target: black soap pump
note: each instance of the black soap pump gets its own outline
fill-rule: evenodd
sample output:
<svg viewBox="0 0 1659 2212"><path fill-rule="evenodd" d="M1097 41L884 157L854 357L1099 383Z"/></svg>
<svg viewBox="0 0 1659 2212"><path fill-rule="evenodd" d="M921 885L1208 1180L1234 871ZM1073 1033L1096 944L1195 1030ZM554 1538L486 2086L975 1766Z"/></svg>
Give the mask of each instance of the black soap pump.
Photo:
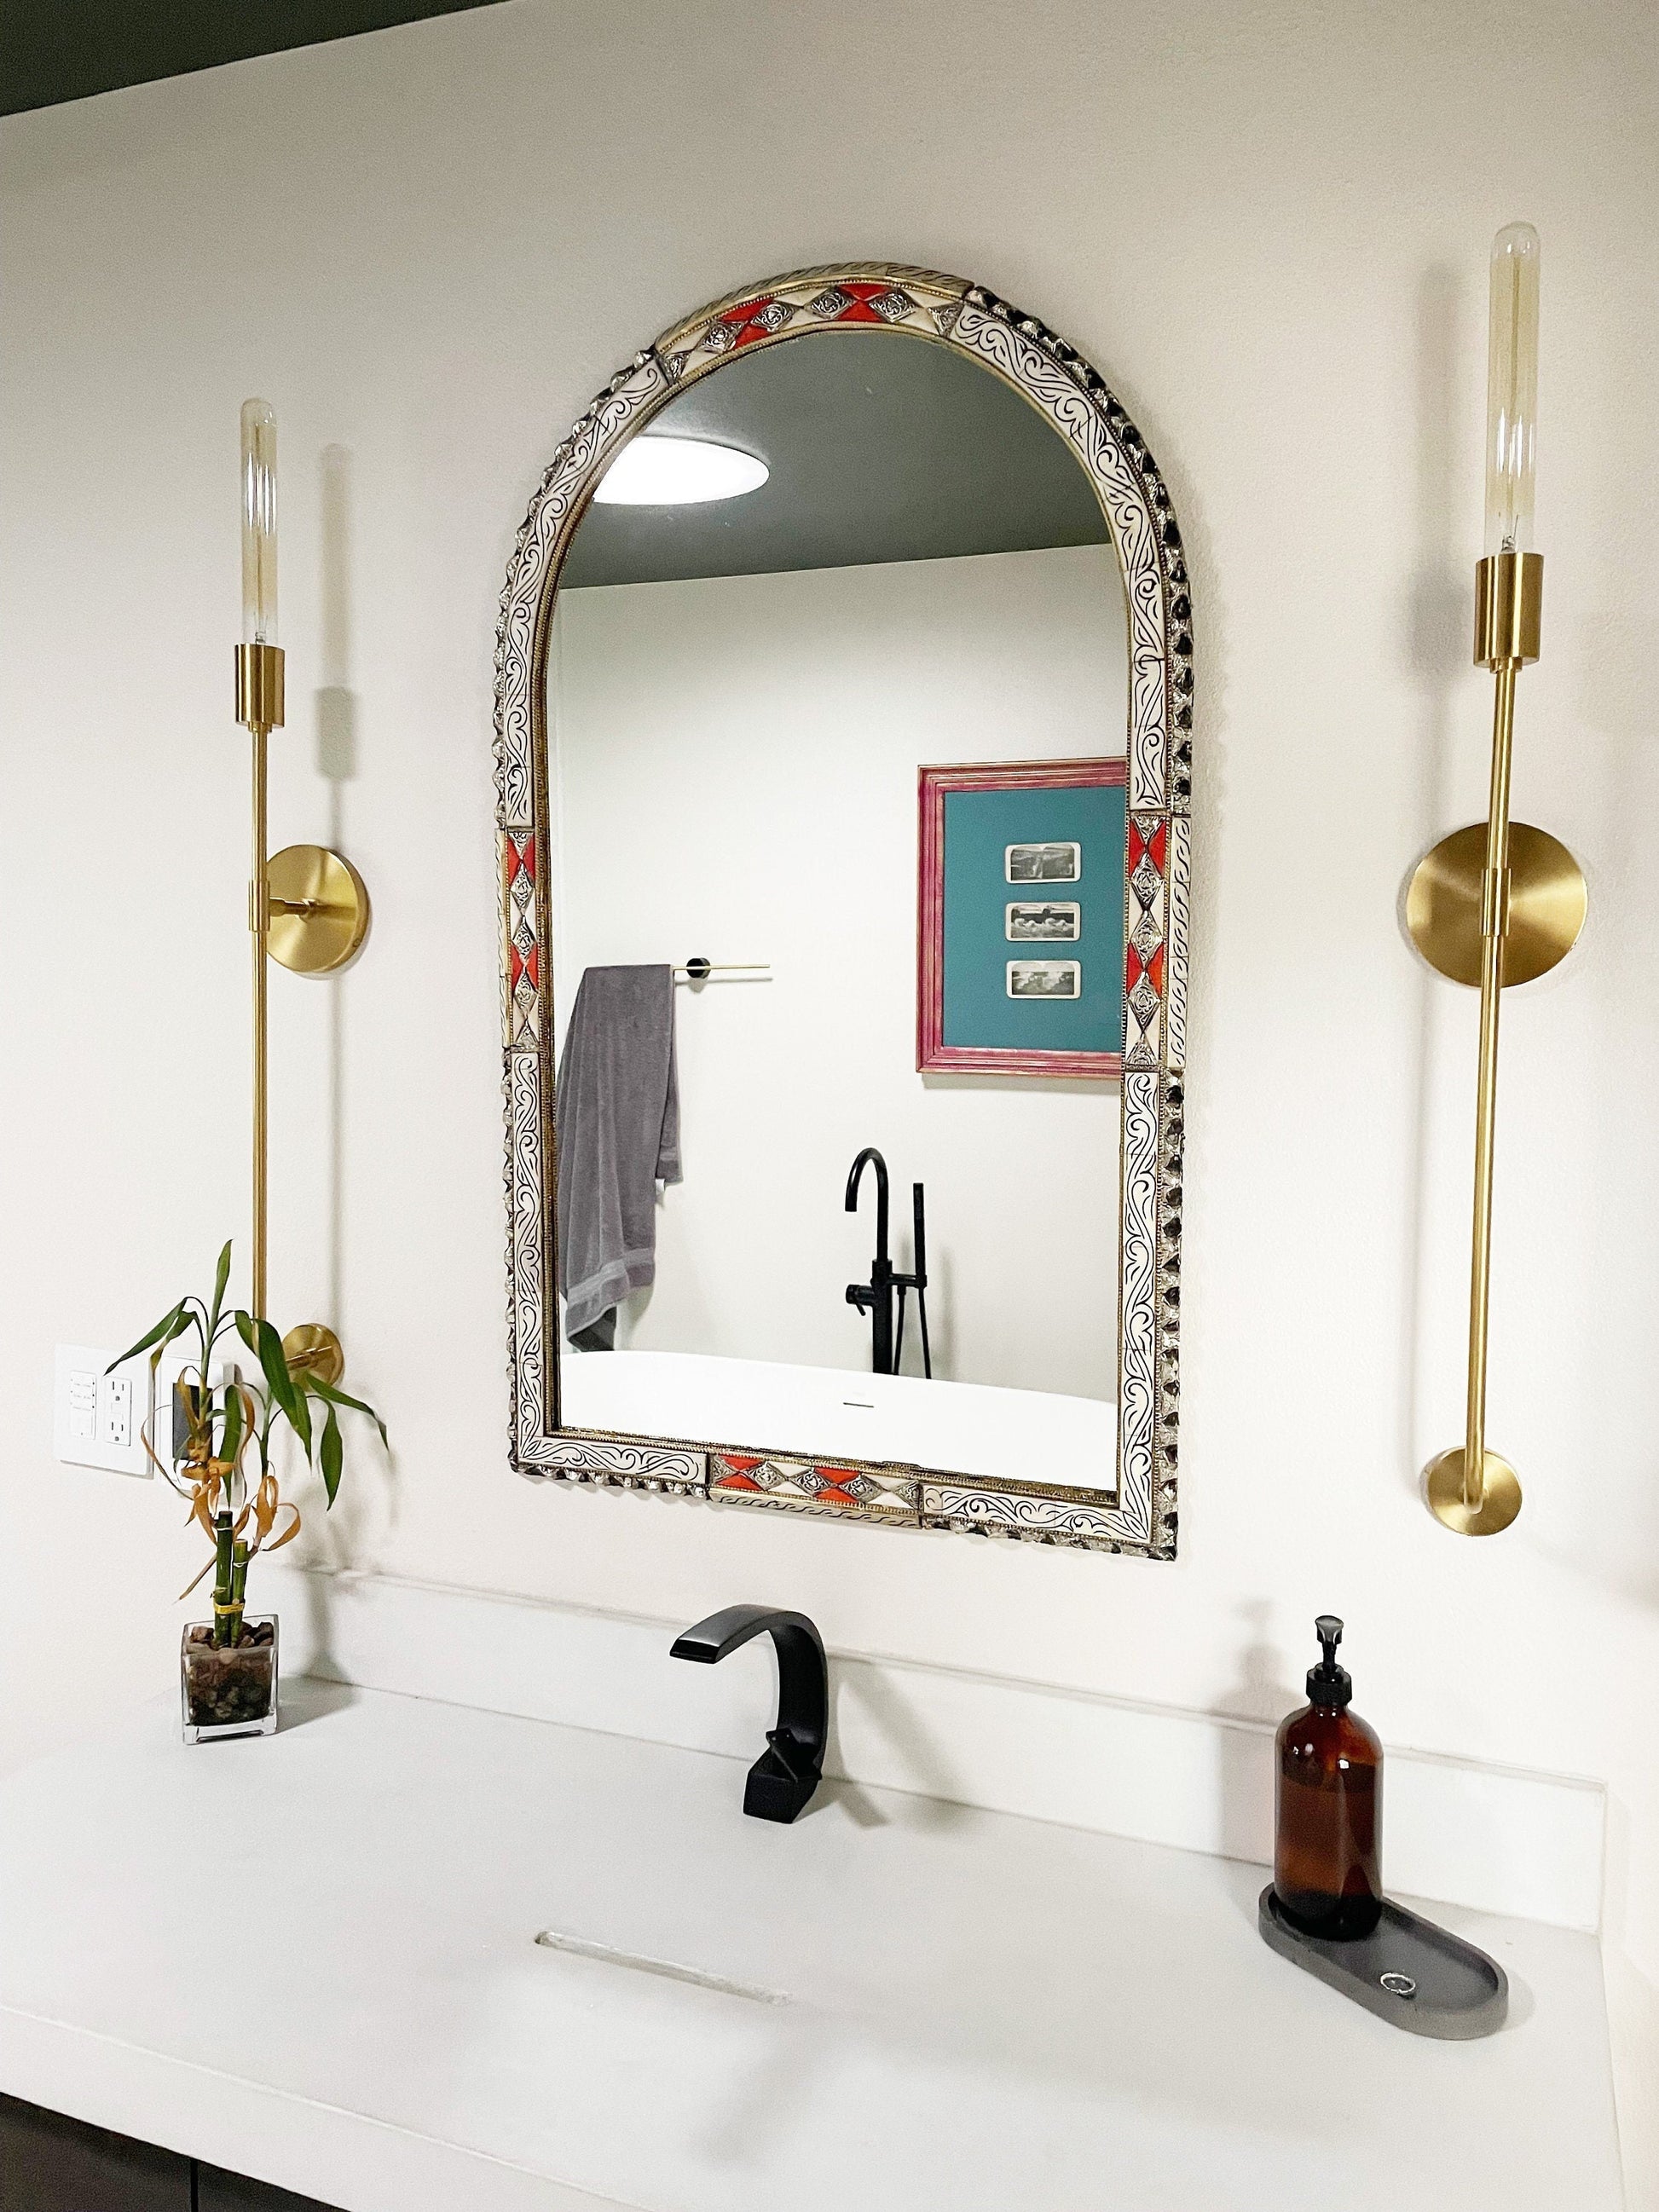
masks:
<svg viewBox="0 0 1659 2212"><path fill-rule="evenodd" d="M1351 1710L1352 1677L1335 1660L1344 1624L1335 1616L1320 1616L1314 1625L1322 1647L1322 1661L1306 1675L1309 1705L1287 1717L1277 1732L1274 1895L1285 1920L1304 1933L1330 1941L1364 1937L1376 1929L1382 1904L1380 1871L1382 1747L1373 1729Z"/></svg>

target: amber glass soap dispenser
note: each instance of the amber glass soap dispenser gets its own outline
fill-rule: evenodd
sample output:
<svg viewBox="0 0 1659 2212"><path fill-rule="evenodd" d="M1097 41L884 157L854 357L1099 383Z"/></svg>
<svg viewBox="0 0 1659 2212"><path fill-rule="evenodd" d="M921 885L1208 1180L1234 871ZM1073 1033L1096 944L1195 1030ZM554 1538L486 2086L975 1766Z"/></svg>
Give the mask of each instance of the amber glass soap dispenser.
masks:
<svg viewBox="0 0 1659 2212"><path fill-rule="evenodd" d="M1306 1677L1309 1705L1289 1715L1277 1731L1276 1828L1273 1888L1284 1917L1307 1935L1331 1941L1364 1937L1376 1928L1382 1909L1380 1868L1382 1747L1371 1728L1351 1711L1352 1678L1334 1657L1344 1623L1334 1616L1319 1616L1315 1625L1324 1653Z"/></svg>

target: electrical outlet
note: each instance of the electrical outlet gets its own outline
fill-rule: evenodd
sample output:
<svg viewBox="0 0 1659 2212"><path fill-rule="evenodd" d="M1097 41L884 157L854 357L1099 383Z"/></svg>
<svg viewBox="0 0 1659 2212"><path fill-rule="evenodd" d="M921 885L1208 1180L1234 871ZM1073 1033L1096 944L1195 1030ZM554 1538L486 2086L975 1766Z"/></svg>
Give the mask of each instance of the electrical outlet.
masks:
<svg viewBox="0 0 1659 2212"><path fill-rule="evenodd" d="M62 1463L94 1467L124 1474L146 1476L151 1472L140 1431L149 1413L149 1373L143 1358L126 1362L112 1374L106 1373L114 1356L110 1351L87 1346L59 1345L56 1350L54 1387L54 1455Z"/></svg>
<svg viewBox="0 0 1659 2212"><path fill-rule="evenodd" d="M119 1373L103 1378L100 1390L98 1442L111 1449L125 1451L133 1442L132 1404L133 1390L131 1376Z"/></svg>

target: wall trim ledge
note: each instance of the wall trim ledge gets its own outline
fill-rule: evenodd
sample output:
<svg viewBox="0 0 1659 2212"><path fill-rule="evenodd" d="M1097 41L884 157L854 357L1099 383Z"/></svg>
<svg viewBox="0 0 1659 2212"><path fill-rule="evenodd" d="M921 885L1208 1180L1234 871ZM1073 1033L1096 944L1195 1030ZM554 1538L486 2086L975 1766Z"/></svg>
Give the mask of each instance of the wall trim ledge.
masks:
<svg viewBox="0 0 1659 2212"><path fill-rule="evenodd" d="M840 1779L1263 1864L1272 1850L1272 1726L1266 1723L869 1652L832 1650L832 1727L826 1771ZM670 1664L667 1648L683 1621L358 1571L272 1565L266 1586L281 1613L286 1665L349 1684L732 1756L751 1758L774 1715L775 1675L764 1638L753 1657L713 1671ZM1607 1794L1601 1784L1389 1745L1386 1773L1385 1871L1392 1892L1596 1933L1601 1912Z"/></svg>

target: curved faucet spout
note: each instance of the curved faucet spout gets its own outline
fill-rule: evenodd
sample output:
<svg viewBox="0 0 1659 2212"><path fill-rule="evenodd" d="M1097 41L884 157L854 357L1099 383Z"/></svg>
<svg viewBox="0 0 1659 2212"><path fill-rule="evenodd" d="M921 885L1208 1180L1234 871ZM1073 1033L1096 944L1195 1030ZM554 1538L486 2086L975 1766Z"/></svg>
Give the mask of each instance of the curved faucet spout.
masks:
<svg viewBox="0 0 1659 2212"><path fill-rule="evenodd" d="M770 1633L776 1650L780 1690L777 1724L767 1733L768 1748L749 1771L743 1808L749 1816L784 1823L793 1822L811 1797L820 1780L827 1737L828 1710L827 1663L821 1637L812 1620L800 1613L753 1605L739 1605L723 1609L682 1633L672 1645L670 1656L713 1665L763 1631Z"/></svg>
<svg viewBox="0 0 1659 2212"><path fill-rule="evenodd" d="M854 1213L858 1209L860 1180L866 1165L873 1163L877 1188L877 1261L879 1265L889 1262L889 1182L887 1167L882 1153L874 1146L866 1146L857 1155L850 1170L846 1190L845 1211Z"/></svg>

